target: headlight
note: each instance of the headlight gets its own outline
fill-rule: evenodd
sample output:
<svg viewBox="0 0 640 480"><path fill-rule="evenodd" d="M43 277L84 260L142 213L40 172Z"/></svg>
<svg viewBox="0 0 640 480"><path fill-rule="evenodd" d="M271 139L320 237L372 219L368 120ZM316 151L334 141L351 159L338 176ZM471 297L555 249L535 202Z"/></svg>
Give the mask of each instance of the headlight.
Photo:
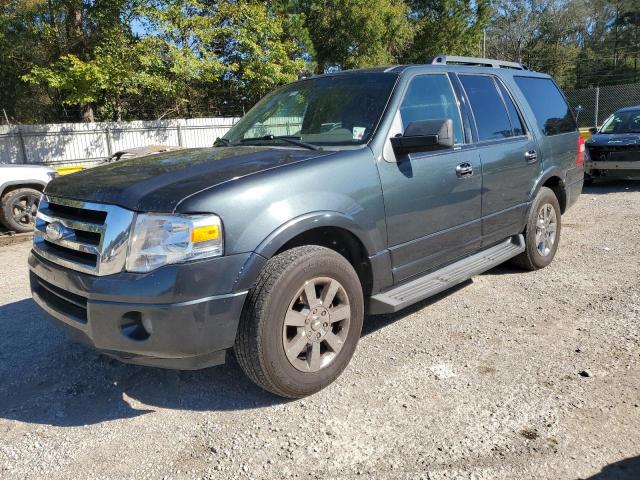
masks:
<svg viewBox="0 0 640 480"><path fill-rule="evenodd" d="M223 237L222 224L220 218L214 215L173 215L151 214L138 214L136 220L131 239L126 264L126 269L131 272L148 272L164 265L219 256L223 255Z"/></svg>
<svg viewBox="0 0 640 480"><path fill-rule="evenodd" d="M47 175L51 181L52 180L58 177L59 175L60 174L56 171L49 171L48 170Z"/></svg>

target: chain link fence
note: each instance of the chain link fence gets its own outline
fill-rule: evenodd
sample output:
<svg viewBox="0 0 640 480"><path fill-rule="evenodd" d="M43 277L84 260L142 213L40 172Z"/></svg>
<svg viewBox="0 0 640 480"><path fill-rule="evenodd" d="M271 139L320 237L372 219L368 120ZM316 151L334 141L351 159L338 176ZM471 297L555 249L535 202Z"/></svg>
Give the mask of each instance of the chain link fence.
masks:
<svg viewBox="0 0 640 480"><path fill-rule="evenodd" d="M640 105L640 83L597 87L570 91L565 92L570 104L577 116L579 127L584 128L599 126L603 123L605 119L617 110L624 107ZM582 107L581 111L578 107Z"/></svg>

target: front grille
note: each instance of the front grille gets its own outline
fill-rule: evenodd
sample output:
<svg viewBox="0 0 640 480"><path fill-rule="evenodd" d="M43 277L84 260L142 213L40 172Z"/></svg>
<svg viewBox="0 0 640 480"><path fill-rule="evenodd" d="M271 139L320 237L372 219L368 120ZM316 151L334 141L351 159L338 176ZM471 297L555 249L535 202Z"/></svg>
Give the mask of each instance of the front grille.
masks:
<svg viewBox="0 0 640 480"><path fill-rule="evenodd" d="M43 280L32 273L32 288L35 294L42 298L50 308L61 314L78 322L83 324L87 323L87 299L83 297L59 288Z"/></svg>
<svg viewBox="0 0 640 480"><path fill-rule="evenodd" d="M94 275L106 275L119 272L124 269L127 244L134 213L120 207L45 196L40 203L35 225L34 250L41 256L48 260L68 268Z"/></svg>
<svg viewBox="0 0 640 480"><path fill-rule="evenodd" d="M86 221L100 225L103 225L106 219L107 213L108 212L102 211L89 210L60 204L51 203L47 206L49 210L59 217Z"/></svg>
<svg viewBox="0 0 640 480"><path fill-rule="evenodd" d="M589 155L592 161L635 161L640 160L640 144L622 145L617 145L598 146L593 146L589 147Z"/></svg>

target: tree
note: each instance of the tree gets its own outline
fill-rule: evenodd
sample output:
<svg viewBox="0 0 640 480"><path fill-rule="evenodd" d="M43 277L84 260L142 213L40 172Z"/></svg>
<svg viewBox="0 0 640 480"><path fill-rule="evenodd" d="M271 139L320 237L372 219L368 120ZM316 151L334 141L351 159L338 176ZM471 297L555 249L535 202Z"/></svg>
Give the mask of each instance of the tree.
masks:
<svg viewBox="0 0 640 480"><path fill-rule="evenodd" d="M322 74L327 67L338 66L343 69L357 68L391 64L398 61L399 57L412 38L412 32L407 18L408 10L404 2L392 0L323 0L301 2L301 9L306 15L306 24L315 48L317 65L317 71Z"/></svg>
<svg viewBox="0 0 640 480"><path fill-rule="evenodd" d="M428 58L437 54L464 55L478 56L481 52L483 30L487 24L490 12L488 0L412 0L408 2L410 10L409 18L415 33L414 41L404 55L404 59L409 62L416 63L424 62Z"/></svg>
<svg viewBox="0 0 640 480"><path fill-rule="evenodd" d="M64 105L101 105L102 117L107 119L121 120L127 100L141 94L146 90L160 90L166 93L169 89L164 76L151 74L146 67L151 64L156 53L145 42L138 42L126 35L112 34L95 47L90 57L83 60L73 54L65 54L49 67L34 67L31 72L23 76L24 81L37 85L45 85L59 95ZM85 110L84 121L94 121L92 108L88 114Z"/></svg>
<svg viewBox="0 0 640 480"><path fill-rule="evenodd" d="M1 46L3 55L8 50L7 57L27 46L33 50L23 56L22 69L12 71L12 81L31 86L37 98L48 97L54 105L77 105L81 108L83 120L94 120L94 88L91 82L102 79L99 66L95 62L97 51L108 44L120 41L121 36L126 41L131 35L125 24L132 3L128 0L101 1L81 0L17 0L3 8L2 14L15 44Z"/></svg>
<svg viewBox="0 0 640 480"><path fill-rule="evenodd" d="M252 103L275 87L295 80L306 69L305 50L306 42L305 34L295 16L287 16L270 8L265 2L243 1L220 1L214 19L217 28L213 34L215 49L224 64L224 80L245 99ZM302 36L295 35L302 31ZM289 32L285 30L288 26Z"/></svg>

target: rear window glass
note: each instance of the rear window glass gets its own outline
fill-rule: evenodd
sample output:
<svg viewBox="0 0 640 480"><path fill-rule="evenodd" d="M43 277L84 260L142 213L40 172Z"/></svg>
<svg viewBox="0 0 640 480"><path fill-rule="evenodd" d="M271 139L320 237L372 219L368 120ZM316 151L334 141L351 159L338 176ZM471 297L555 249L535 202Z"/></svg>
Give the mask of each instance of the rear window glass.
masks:
<svg viewBox="0 0 640 480"><path fill-rule="evenodd" d="M489 76L471 75L460 75L459 77L469 98L475 119L480 141L507 138L513 136L513 131L508 113L505 105L497 89L493 78Z"/></svg>
<svg viewBox="0 0 640 480"><path fill-rule="evenodd" d="M515 76L515 81L527 100L536 118L537 123L545 135L550 136L574 131L577 129L572 112L569 106L554 82L549 79L529 77Z"/></svg>
<svg viewBox="0 0 640 480"><path fill-rule="evenodd" d="M513 132L514 136L519 136L525 134L525 130L522 119L509 93L501 82L497 81L500 91L503 97L505 103L507 107L513 128Z"/></svg>

